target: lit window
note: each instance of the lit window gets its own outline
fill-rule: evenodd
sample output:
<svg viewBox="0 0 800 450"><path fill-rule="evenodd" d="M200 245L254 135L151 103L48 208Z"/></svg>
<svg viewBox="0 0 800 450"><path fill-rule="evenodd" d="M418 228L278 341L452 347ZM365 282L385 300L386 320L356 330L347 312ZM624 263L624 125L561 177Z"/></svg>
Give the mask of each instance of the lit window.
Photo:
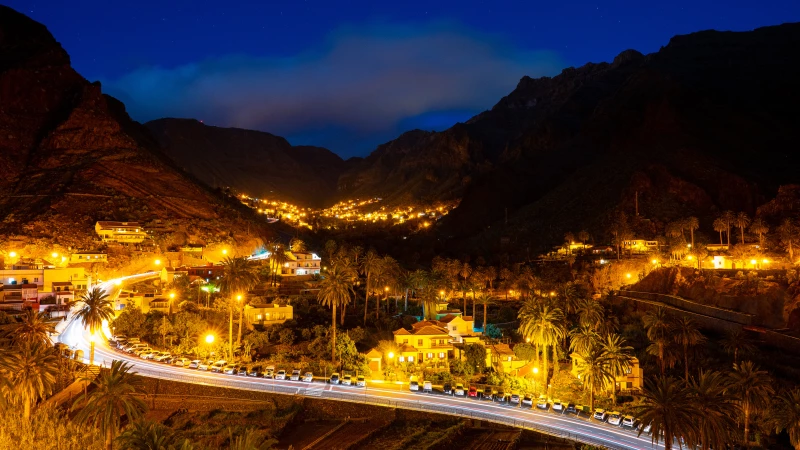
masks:
<svg viewBox="0 0 800 450"><path fill-rule="evenodd" d="M422 339L418 339L418 346L421 347L423 346L423 341Z"/></svg>
<svg viewBox="0 0 800 450"><path fill-rule="evenodd" d="M433 357L433 353L427 353L427 357L428 359L432 359Z"/></svg>
<svg viewBox="0 0 800 450"><path fill-rule="evenodd" d="M409 340L407 339L403 339L403 344L408 344L409 342Z"/></svg>
<svg viewBox="0 0 800 450"><path fill-rule="evenodd" d="M414 362L414 358L413 356L409 356L408 358L408 362Z"/></svg>
<svg viewBox="0 0 800 450"><path fill-rule="evenodd" d="M404 356L400 356L399 359L400 362L405 362L405 358Z"/></svg>
<svg viewBox="0 0 800 450"><path fill-rule="evenodd" d="M446 358L445 357L445 353L441 352L439 354L439 358L442 359Z"/></svg>

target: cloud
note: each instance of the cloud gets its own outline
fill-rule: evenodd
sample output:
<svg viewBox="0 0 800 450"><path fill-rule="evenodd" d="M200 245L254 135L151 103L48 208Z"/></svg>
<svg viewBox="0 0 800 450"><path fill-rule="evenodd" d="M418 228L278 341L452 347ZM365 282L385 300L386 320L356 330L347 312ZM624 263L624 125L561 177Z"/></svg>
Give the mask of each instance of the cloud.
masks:
<svg viewBox="0 0 800 450"><path fill-rule="evenodd" d="M289 137L295 143L335 146L331 149L346 155L364 153L383 140L391 139L405 126L416 123L414 118L423 118L421 125L442 121L434 118L465 116L465 112L486 110L512 90L523 75L536 76L555 74L560 68L558 56L550 52L520 50L490 36L474 33L457 26L439 23L419 26L373 25L359 29L351 27L340 29L331 35L322 47L296 56L279 58L245 55L230 55L172 68L142 67L117 79L102 80L106 90L126 102L133 118L144 121L164 117L193 117L214 125L258 129ZM321 139L327 142L295 142L307 139ZM348 144L348 135L354 136Z"/></svg>

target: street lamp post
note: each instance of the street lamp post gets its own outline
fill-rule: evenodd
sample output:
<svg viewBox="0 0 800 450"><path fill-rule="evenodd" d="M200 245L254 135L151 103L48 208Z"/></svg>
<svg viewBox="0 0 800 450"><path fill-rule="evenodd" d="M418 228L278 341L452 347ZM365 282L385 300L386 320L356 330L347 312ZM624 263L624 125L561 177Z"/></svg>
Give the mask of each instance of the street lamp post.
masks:
<svg viewBox="0 0 800 450"><path fill-rule="evenodd" d="M209 348L209 359L211 356L211 349L215 339L215 336L212 334L208 334L205 338L205 342L208 344Z"/></svg>

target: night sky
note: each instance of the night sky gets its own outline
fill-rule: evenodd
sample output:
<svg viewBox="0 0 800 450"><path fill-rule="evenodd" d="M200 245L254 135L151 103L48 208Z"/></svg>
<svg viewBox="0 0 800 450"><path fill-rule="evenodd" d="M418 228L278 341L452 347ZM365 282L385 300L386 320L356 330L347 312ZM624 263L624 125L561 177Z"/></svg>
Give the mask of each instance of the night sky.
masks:
<svg viewBox="0 0 800 450"><path fill-rule="evenodd" d="M492 106L524 76L556 75L565 67L610 60L627 47L646 53L657 51L671 36L705 29L748 30L761 26L800 21L800 1L635 1L619 2L549 1L348 1L178 1L54 0L45 2L12 0L6 4L45 24L72 57L73 67L90 80L101 80L105 91L125 102L131 115L140 122L162 117L189 117L203 120L206 124L258 129L287 137L293 143L325 146L345 157L368 154L375 146L413 128L441 130Z"/></svg>

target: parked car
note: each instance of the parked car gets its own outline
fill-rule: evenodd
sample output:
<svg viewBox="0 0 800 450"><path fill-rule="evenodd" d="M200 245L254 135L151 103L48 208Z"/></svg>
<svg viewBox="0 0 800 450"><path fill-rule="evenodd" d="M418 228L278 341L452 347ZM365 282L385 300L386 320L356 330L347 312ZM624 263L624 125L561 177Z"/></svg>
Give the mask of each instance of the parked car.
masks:
<svg viewBox="0 0 800 450"><path fill-rule="evenodd" d="M490 401L493 399L493 391L491 387L489 386L485 386L481 394L482 399Z"/></svg>
<svg viewBox="0 0 800 450"><path fill-rule="evenodd" d="M249 370L247 366L245 365L241 365L237 373L238 376L248 376L249 372Z"/></svg>
<svg viewBox="0 0 800 450"><path fill-rule="evenodd" d="M622 420L622 416L620 412L616 411L613 411L609 413L607 421L610 425L619 426L621 425Z"/></svg>
<svg viewBox="0 0 800 450"><path fill-rule="evenodd" d="M538 399L536 405L538 409L548 410L548 400L546 395L542 394L541 394Z"/></svg>
<svg viewBox="0 0 800 450"><path fill-rule="evenodd" d="M231 363L226 365L220 369L221 373L227 374L234 375L238 372L238 365L234 364L235 363Z"/></svg>
<svg viewBox="0 0 800 450"><path fill-rule="evenodd" d="M593 418L596 420L602 421L606 421L608 415L607 411L603 409L597 408L594 413Z"/></svg>
<svg viewBox="0 0 800 450"><path fill-rule="evenodd" d="M191 360L187 367L190 369L198 369L202 362L201 360Z"/></svg>
<svg viewBox="0 0 800 450"><path fill-rule="evenodd" d="M162 352L157 356L153 356L153 360L160 362L165 362L170 359L172 358L172 356L170 352Z"/></svg>
<svg viewBox="0 0 800 450"><path fill-rule="evenodd" d="M303 381L306 382L313 382L313 373L311 372L306 372L303 377Z"/></svg>
<svg viewBox="0 0 800 450"><path fill-rule="evenodd" d="M153 359L157 356L161 354L161 352L156 350L151 349L147 349L137 354L143 359Z"/></svg>
<svg viewBox="0 0 800 450"><path fill-rule="evenodd" d="M248 372L248 376L255 377L261 377L264 375L263 370L263 366L259 365L255 365L250 368Z"/></svg>
<svg viewBox="0 0 800 450"><path fill-rule="evenodd" d="M476 386L474 386L470 385L468 391L468 397L476 398L477 400L478 396L478 391Z"/></svg>
<svg viewBox="0 0 800 450"><path fill-rule="evenodd" d="M177 358L173 358L172 363L170 363L174 366L181 367L185 367L190 366L190 364L194 361L192 361L187 358L183 357L179 357Z"/></svg>
<svg viewBox="0 0 800 450"><path fill-rule="evenodd" d="M340 377L339 373L333 373L330 377L329 381L331 385L332 384L339 384L340 382Z"/></svg>
<svg viewBox="0 0 800 450"><path fill-rule="evenodd" d="M301 371L298 369L294 369L291 374L291 375L290 379L293 381L299 381L301 376Z"/></svg>
<svg viewBox="0 0 800 450"><path fill-rule="evenodd" d="M465 391L464 387L462 383L457 383L454 391L454 395L457 396L465 396Z"/></svg>
<svg viewBox="0 0 800 450"><path fill-rule="evenodd" d="M154 351L152 348L146 347L141 347L135 350L134 350L133 354L140 357L141 358L143 354L144 355L152 353Z"/></svg>
<svg viewBox="0 0 800 450"><path fill-rule="evenodd" d="M652 423L648 423L647 425L643 426L643 424L640 424L640 427L643 427L642 432L647 434L651 434Z"/></svg>
<svg viewBox="0 0 800 450"><path fill-rule="evenodd" d="M123 335L115 335L111 337L111 339L112 341L117 342L121 340L126 340L127 338L127 336Z"/></svg>
<svg viewBox="0 0 800 450"><path fill-rule="evenodd" d="M226 360L220 360L215 362L211 365L210 370L212 372L216 372L221 373L224 368L228 365Z"/></svg>
<svg viewBox="0 0 800 450"><path fill-rule="evenodd" d="M352 384L352 376L348 374L345 374L342 378L341 383L342 385L351 386Z"/></svg>
<svg viewBox="0 0 800 450"><path fill-rule="evenodd" d="M528 394L525 394L522 399L522 406L532 407L533 405L533 399L532 395Z"/></svg>
<svg viewBox="0 0 800 450"><path fill-rule="evenodd" d="M128 353L135 353L135 352L140 350L147 349L148 348L147 344L141 343L135 343L127 346L124 350Z"/></svg>
<svg viewBox="0 0 800 450"><path fill-rule="evenodd" d="M510 395L509 403L514 405L519 406L520 402L520 398L519 394L513 393L512 393L511 397Z"/></svg>
<svg viewBox="0 0 800 450"><path fill-rule="evenodd" d="M409 383L409 385L410 391L415 392L419 391L420 388L419 385L418 381L414 379L412 379Z"/></svg>
<svg viewBox="0 0 800 450"><path fill-rule="evenodd" d="M636 424L636 420L633 416L627 415L623 416L621 426L625 428L634 429Z"/></svg>
<svg viewBox="0 0 800 450"><path fill-rule="evenodd" d="M567 404L564 413L578 414L578 412L577 408L575 404L570 402L570 403Z"/></svg>
<svg viewBox="0 0 800 450"><path fill-rule="evenodd" d="M201 362L197 367L198 370L204 371L208 371L211 366L213 365L213 362L211 361L203 361L205 362Z"/></svg>
<svg viewBox="0 0 800 450"><path fill-rule="evenodd" d="M452 395L453 393L453 389L451 383L444 383L443 388L443 393L448 395Z"/></svg>
<svg viewBox="0 0 800 450"><path fill-rule="evenodd" d="M265 371L264 374L264 378L274 378L274 373L275 369L274 366L268 366Z"/></svg>
<svg viewBox="0 0 800 450"><path fill-rule="evenodd" d="M564 408L564 406L560 399L556 399L552 401L552 410L554 411L563 412Z"/></svg>
<svg viewBox="0 0 800 450"><path fill-rule="evenodd" d="M425 381L423 385L423 393L432 393L432 382L428 381Z"/></svg>
<svg viewBox="0 0 800 450"><path fill-rule="evenodd" d="M286 380L286 370L282 369L280 370L279 370L275 376L275 379L278 380Z"/></svg>
<svg viewBox="0 0 800 450"><path fill-rule="evenodd" d="M363 375L359 375L356 380L356 386L359 387L366 387L366 381L364 376Z"/></svg>
<svg viewBox="0 0 800 450"><path fill-rule="evenodd" d="M508 399L508 394L506 394L504 390L502 388L498 390L494 397L494 400L499 403L506 403Z"/></svg>

